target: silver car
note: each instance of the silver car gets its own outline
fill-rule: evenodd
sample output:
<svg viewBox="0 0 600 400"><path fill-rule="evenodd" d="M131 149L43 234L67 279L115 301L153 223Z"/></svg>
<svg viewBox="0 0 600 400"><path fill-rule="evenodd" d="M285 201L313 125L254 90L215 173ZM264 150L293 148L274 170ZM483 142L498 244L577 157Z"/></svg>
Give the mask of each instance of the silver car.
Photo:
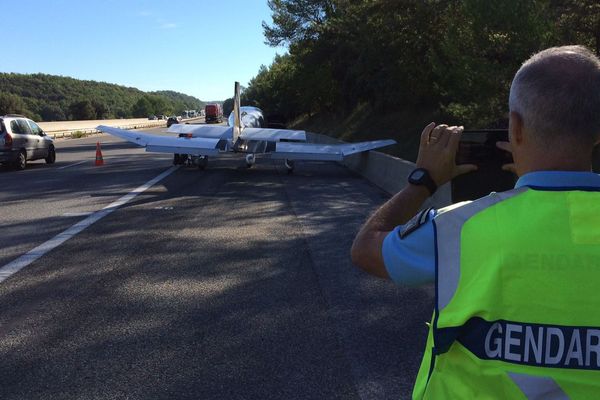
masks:
<svg viewBox="0 0 600 400"><path fill-rule="evenodd" d="M0 163L10 165L19 170L25 169L29 160L45 159L46 163L51 164L55 162L56 158L54 143L53 139L46 135L40 127L33 121L23 116L10 114L0 118Z"/></svg>

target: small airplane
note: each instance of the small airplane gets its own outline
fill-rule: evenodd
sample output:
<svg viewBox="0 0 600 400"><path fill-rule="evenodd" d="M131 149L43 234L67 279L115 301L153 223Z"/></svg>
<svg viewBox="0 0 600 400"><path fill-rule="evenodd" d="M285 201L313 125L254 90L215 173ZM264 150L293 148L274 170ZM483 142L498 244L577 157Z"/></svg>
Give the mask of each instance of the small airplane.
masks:
<svg viewBox="0 0 600 400"><path fill-rule="evenodd" d="M173 164L182 164L195 165L202 169L206 169L209 156L219 156L228 153L244 153L247 167L252 167L256 161L256 155L278 159L283 159L288 172L294 171L294 160L335 161L342 161L346 156L394 144L396 140L381 140L342 144L324 144L306 143L306 131L266 128L266 122L262 112L259 108L247 106L240 107L240 84L235 81L234 94L234 108L228 119L228 126L212 125L174 124L167 131L173 133L178 133L177 137L162 136L139 131L134 132L101 125L95 129L116 136L146 148L147 152L174 153Z"/></svg>

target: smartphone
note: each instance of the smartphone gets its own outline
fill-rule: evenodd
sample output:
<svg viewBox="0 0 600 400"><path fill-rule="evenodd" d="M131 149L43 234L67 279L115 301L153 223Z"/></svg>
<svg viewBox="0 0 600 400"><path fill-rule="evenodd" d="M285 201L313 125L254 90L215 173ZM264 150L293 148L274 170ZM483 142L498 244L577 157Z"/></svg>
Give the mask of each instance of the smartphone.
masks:
<svg viewBox="0 0 600 400"><path fill-rule="evenodd" d="M465 130L462 134L456 157L456 164L476 164L479 170L455 177L451 182L452 203L468 200L473 200L487 195L491 192L499 192L512 189L517 179L516 175L510 172L502 170L502 166L513 162L511 154L496 147L496 141L508 141L508 130Z"/></svg>

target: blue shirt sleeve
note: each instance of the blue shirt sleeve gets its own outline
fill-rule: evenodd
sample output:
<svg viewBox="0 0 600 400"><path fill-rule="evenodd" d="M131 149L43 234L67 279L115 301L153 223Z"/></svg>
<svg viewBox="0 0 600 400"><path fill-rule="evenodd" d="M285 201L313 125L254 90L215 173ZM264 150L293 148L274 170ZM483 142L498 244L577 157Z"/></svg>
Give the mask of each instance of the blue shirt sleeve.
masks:
<svg viewBox="0 0 600 400"><path fill-rule="evenodd" d="M405 225L401 225L397 227L387 235L383 242L382 251L385 266L391 278L395 283L404 285L415 286L434 282L435 278L435 247L433 222L432 221L436 214L436 210L429 210L426 221L401 239L400 233L405 229Z"/></svg>

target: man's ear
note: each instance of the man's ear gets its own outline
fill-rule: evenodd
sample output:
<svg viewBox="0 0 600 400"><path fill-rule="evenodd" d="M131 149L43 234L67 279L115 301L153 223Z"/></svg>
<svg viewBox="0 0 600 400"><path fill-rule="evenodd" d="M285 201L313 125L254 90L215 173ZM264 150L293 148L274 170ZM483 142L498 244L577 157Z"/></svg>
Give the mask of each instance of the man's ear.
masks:
<svg viewBox="0 0 600 400"><path fill-rule="evenodd" d="M522 144L523 140L523 132L524 128L523 124L523 120L520 114L512 110L509 115L509 141L514 145L518 145Z"/></svg>

